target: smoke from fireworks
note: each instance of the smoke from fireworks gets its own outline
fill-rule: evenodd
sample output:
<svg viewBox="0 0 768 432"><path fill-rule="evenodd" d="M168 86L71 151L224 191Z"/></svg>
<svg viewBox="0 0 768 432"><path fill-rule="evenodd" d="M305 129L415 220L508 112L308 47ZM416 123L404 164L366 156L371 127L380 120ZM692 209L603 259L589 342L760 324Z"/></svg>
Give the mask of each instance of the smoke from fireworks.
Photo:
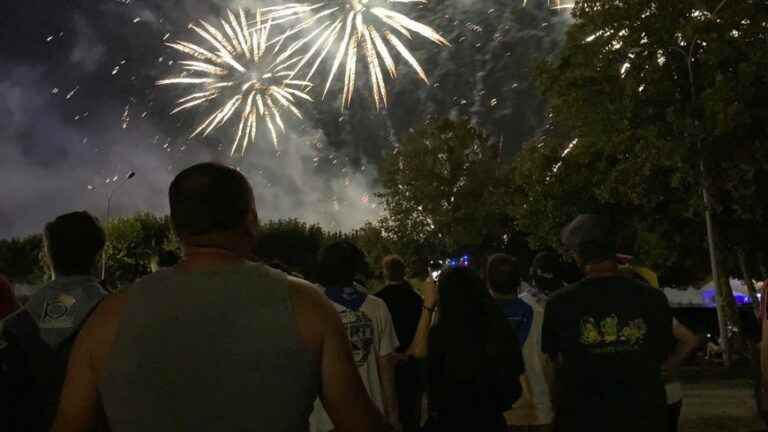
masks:
<svg viewBox="0 0 768 432"><path fill-rule="evenodd" d="M262 20L261 13L257 11L255 28L251 29L243 9L237 15L228 10L227 17L220 20L222 31L202 20L197 24L191 24L190 28L206 42L207 48L190 42L178 41L166 44L189 56L191 60L181 61L182 69L180 76L159 81L157 85L178 85L192 88L190 94L180 99L171 114L206 104L217 103L217 109L192 133L191 138L201 133L206 136L216 129L226 124L230 119L239 115L239 123L232 149L233 154L239 147L244 154L248 145L256 140L257 127L261 118L266 125L275 147L277 147L277 127L284 133L285 129L280 110L288 110L298 117L302 117L295 104L297 98L312 100L302 89L312 84L305 81L292 80L293 71L290 67L302 58L298 57L292 59L274 49L268 49L271 20Z"/></svg>
<svg viewBox="0 0 768 432"><path fill-rule="evenodd" d="M265 8L264 15L276 23L298 20L302 21L273 42L278 50L288 37L309 28L309 33L292 43L278 58L285 59L307 44L308 49L294 69L296 74L308 67L304 80L311 80L322 60L328 57L329 52L335 50L331 70L323 91L323 99L340 68L344 64L344 88L342 96L342 107L349 107L354 91L356 78L358 53L362 53L367 64L373 95L377 110L388 105L388 97L384 76L383 67L392 79L398 76L391 49L403 57L424 82L428 82L427 76L420 64L402 41L401 36L411 40L414 33L422 36L442 46L450 46L449 42L433 29L385 6L394 3L424 3L428 0L334 0L316 4L296 3Z"/></svg>

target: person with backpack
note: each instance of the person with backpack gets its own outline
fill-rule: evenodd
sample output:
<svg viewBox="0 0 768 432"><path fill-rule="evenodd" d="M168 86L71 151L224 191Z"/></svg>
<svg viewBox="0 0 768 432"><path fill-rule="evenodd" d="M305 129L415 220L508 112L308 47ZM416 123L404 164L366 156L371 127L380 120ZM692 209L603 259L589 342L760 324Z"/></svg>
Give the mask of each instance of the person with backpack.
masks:
<svg viewBox="0 0 768 432"><path fill-rule="evenodd" d="M4 351L5 361L15 369L13 380L16 387L7 391L16 401L15 409L8 413L11 423L19 430L49 430L54 418L65 376L70 352L81 327L95 307L106 294L94 275L98 258L105 244L105 233L95 217L84 211L61 215L45 226L43 234L44 255L47 267L51 270L53 279L33 293L26 305L4 321L2 334L7 345Z"/></svg>
<svg viewBox="0 0 768 432"><path fill-rule="evenodd" d="M395 385L394 370L395 352L399 344L390 313L385 302L379 298L368 294L355 283L355 276L369 272L368 264L364 253L353 243L346 241L339 241L325 247L318 253L317 270L317 280L321 292L330 300L344 325L358 371L371 399L392 426L399 427L399 416ZM332 420L328 417L324 404L317 402L310 423L312 432L328 432L336 429Z"/></svg>

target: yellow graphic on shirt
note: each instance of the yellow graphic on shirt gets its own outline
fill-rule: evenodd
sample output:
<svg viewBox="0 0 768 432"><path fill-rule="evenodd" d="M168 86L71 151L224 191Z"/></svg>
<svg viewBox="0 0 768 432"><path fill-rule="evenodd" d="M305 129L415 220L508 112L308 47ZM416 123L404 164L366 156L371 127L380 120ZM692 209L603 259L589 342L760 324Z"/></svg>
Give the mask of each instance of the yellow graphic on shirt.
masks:
<svg viewBox="0 0 768 432"><path fill-rule="evenodd" d="M618 319L616 315L612 315L602 321L601 325L601 329L603 336L603 342L608 343L612 343L616 341L619 337L618 330Z"/></svg>
<svg viewBox="0 0 768 432"><path fill-rule="evenodd" d="M581 336L580 340L582 344L589 345L594 345L600 343L602 340L599 330L594 319L590 317L585 317L581 323Z"/></svg>
<svg viewBox="0 0 768 432"><path fill-rule="evenodd" d="M593 346L602 345L601 350L616 351L637 349L644 339L647 332L647 327L644 319L636 319L629 322L625 326L621 327L619 318L615 315L611 315L598 322L594 317L585 317L581 320L580 327L580 336L579 340L582 345Z"/></svg>
<svg viewBox="0 0 768 432"><path fill-rule="evenodd" d="M622 330L622 338L632 345L637 345L642 342L647 330L645 322L641 319L630 321L629 325Z"/></svg>

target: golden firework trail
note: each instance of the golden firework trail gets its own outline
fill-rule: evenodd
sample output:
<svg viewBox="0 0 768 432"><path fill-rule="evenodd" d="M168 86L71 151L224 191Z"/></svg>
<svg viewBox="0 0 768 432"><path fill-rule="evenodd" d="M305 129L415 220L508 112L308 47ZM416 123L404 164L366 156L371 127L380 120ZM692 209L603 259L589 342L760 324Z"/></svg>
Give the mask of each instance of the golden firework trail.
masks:
<svg viewBox="0 0 768 432"><path fill-rule="evenodd" d="M275 23L299 21L294 27L269 43L276 52L286 44L286 38L299 33L299 39L289 44L277 58L284 60L302 48L307 49L293 69L294 75L306 70L303 80L308 81L313 77L323 59L332 58L332 67L323 91L323 99L340 68L344 65L344 87L342 95L342 108L349 107L355 88L358 54L364 58L369 72L372 92L377 110L388 105L388 96L384 77L386 72L393 79L397 77L397 71L393 57L393 51L400 55L415 71L424 82L429 82L425 72L401 38L409 40L416 34L426 38L441 46L450 46L449 42L433 29L389 8L392 4L405 3L426 3L428 0L331 0L320 3L296 3L264 8L265 17Z"/></svg>
<svg viewBox="0 0 768 432"><path fill-rule="evenodd" d="M256 27L252 30L245 13L242 9L236 14L228 10L226 18L221 18L219 28L202 20L188 27L204 41L202 45L181 41L166 44L189 56L188 60L179 62L182 70L179 76L158 81L156 85L178 85L190 89L190 94L178 100L172 114L195 107L215 104L215 110L190 136L206 136L216 129L225 125L233 118L239 119L236 135L232 148L232 155L240 148L243 154L249 144L256 140L257 127L261 119L266 126L276 148L278 144L277 128L284 133L285 127L281 114L281 110L288 110L298 117L302 117L295 104L298 99L312 100L302 89L312 85L307 81L292 80L293 72L287 68L301 58L292 59L272 48L267 48L272 21L263 19L259 11L255 16Z"/></svg>

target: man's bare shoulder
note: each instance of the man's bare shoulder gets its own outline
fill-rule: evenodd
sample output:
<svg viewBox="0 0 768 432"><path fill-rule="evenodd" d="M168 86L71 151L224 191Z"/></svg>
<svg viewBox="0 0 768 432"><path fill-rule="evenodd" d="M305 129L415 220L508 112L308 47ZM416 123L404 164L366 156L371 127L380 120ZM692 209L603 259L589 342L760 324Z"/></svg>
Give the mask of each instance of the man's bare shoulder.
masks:
<svg viewBox="0 0 768 432"><path fill-rule="evenodd" d="M288 276L288 285L291 291L296 307L309 308L315 311L319 314L331 313L335 316L335 311L332 305L322 293L319 287L305 280L290 276Z"/></svg>
<svg viewBox="0 0 768 432"><path fill-rule="evenodd" d="M100 339L115 331L119 322L123 310L128 300L128 295L123 292L108 294L99 304L83 327L81 333L89 339L96 338Z"/></svg>

